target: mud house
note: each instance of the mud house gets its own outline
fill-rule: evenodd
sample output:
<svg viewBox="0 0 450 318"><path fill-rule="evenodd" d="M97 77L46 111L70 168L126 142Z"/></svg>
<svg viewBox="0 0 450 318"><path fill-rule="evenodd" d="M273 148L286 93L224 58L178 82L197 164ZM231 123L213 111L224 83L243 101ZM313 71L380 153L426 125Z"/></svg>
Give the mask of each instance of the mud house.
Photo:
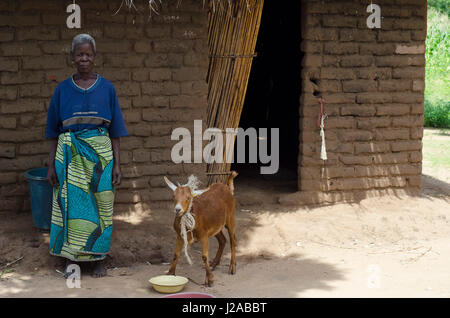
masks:
<svg viewBox="0 0 450 318"><path fill-rule="evenodd" d="M80 9L80 28L68 28L68 8L73 1L41 0L1 0L0 9L0 210L22 211L30 209L28 186L24 176L25 170L46 165L49 148L44 138L46 115L50 99L57 84L73 73L69 55L73 35L87 32L96 39L98 51L96 70L115 84L130 135L121 141L121 158L124 179L116 196L116 210L163 207L172 198L161 176L166 175L180 182L193 172L206 180L206 174L244 167L237 164L214 166L204 163L174 164L170 156L175 140L171 140L171 132L178 127L193 129L194 120L201 119L206 127L279 127L280 175L297 180L292 193L280 198L281 203L303 204L357 200L370 196L401 193L417 194L421 188L422 135L423 131L426 18L426 0L346 0L258 1L254 0L233 2L232 7L215 2L216 12L211 14L211 4L199 0L165 1L151 17L147 1L134 1L138 10L127 8L121 0L95 1L75 0ZM320 157L322 143L318 121L321 108L319 98L325 99L323 106L327 160ZM379 21L374 8L367 9L372 3L379 7Z"/></svg>

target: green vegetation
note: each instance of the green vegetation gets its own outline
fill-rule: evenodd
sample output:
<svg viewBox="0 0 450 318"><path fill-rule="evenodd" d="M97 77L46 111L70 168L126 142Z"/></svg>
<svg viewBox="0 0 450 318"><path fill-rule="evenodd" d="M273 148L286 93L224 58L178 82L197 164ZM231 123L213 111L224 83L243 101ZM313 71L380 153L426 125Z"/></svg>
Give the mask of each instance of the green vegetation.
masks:
<svg viewBox="0 0 450 318"><path fill-rule="evenodd" d="M428 7L449 15L450 14L450 10L449 1L447 0L428 0Z"/></svg>
<svg viewBox="0 0 450 318"><path fill-rule="evenodd" d="M432 100L430 97L426 96L425 99L425 104L424 125L425 127L446 128L450 128L450 101L445 101L441 99L437 99Z"/></svg>
<svg viewBox="0 0 450 318"><path fill-rule="evenodd" d="M432 170L436 170L436 172L442 173L442 171L450 171L450 129L437 129L429 128L424 130L423 147L423 164L426 169L430 171Z"/></svg>
<svg viewBox="0 0 450 318"><path fill-rule="evenodd" d="M450 19L449 21L450 7L447 0L428 0L428 27L426 43L426 78L425 101L425 126L429 127L450 128L450 33Z"/></svg>

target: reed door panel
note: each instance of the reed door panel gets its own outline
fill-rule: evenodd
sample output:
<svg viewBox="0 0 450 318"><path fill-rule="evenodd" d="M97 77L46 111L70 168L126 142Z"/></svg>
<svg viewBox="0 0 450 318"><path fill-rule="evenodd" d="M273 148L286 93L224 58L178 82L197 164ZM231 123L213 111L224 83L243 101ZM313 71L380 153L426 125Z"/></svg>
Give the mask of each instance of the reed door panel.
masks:
<svg viewBox="0 0 450 318"><path fill-rule="evenodd" d="M218 1L210 0L209 17L208 41L209 51L209 65L207 77L208 91L207 127L219 128L223 133L224 145L227 138L225 128L238 128L246 93L259 30L264 0L258 0ZM224 158L223 163L211 163L207 165L208 184L227 181L231 162L227 162L226 158L232 158L233 146L236 138L231 136L232 145L223 151Z"/></svg>

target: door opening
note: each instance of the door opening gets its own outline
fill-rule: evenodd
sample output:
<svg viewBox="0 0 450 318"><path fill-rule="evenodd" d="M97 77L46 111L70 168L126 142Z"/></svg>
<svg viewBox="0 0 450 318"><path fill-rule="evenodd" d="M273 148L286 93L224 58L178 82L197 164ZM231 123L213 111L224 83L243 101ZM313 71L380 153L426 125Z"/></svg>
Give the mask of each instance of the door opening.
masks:
<svg viewBox="0 0 450 318"><path fill-rule="evenodd" d="M256 45L256 56L253 61L244 105L238 126L244 129L252 127L257 131L261 128L278 128L279 132L279 168L276 174L260 174L260 167L269 165L260 162L254 163L233 163L230 168L239 172L239 179L248 178L249 184L259 184L262 180L282 182L292 191L296 191L298 178L299 126L299 118L301 83L301 66L302 54L300 49L301 37L300 17L301 13L300 1L285 1L282 5L275 1L266 1L263 9L260 28ZM248 160L248 141L245 146ZM235 143L235 154L237 148Z"/></svg>

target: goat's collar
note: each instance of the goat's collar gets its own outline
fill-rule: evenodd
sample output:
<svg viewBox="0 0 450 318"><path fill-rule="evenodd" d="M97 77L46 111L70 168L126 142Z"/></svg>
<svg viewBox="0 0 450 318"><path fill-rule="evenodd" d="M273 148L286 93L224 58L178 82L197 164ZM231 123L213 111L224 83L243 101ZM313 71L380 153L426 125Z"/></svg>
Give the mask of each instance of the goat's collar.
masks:
<svg viewBox="0 0 450 318"><path fill-rule="evenodd" d="M201 190L191 190L191 195L189 204L187 209L183 214L189 213L194 214L192 213L192 209L193 201L194 197L198 196L209 190L209 186L208 188Z"/></svg>
<svg viewBox="0 0 450 318"><path fill-rule="evenodd" d="M193 201L194 197L198 196L209 190L209 186L208 188L201 190L191 190L191 195L190 202L188 208L185 213L191 213L193 214L191 210L192 210Z"/></svg>
<svg viewBox="0 0 450 318"><path fill-rule="evenodd" d="M191 195L190 202L187 210L186 210L185 214L187 213L191 213L193 202L194 195Z"/></svg>
<svg viewBox="0 0 450 318"><path fill-rule="evenodd" d="M185 255L187 259L189 264L192 264L192 261L188 253L187 249L188 245L187 232L191 232L192 237L193 239L193 234L192 232L195 226L195 219L191 212L193 199L193 196L191 196L189 206L185 213L181 216L180 221L180 233L182 237L184 242L183 244Z"/></svg>

